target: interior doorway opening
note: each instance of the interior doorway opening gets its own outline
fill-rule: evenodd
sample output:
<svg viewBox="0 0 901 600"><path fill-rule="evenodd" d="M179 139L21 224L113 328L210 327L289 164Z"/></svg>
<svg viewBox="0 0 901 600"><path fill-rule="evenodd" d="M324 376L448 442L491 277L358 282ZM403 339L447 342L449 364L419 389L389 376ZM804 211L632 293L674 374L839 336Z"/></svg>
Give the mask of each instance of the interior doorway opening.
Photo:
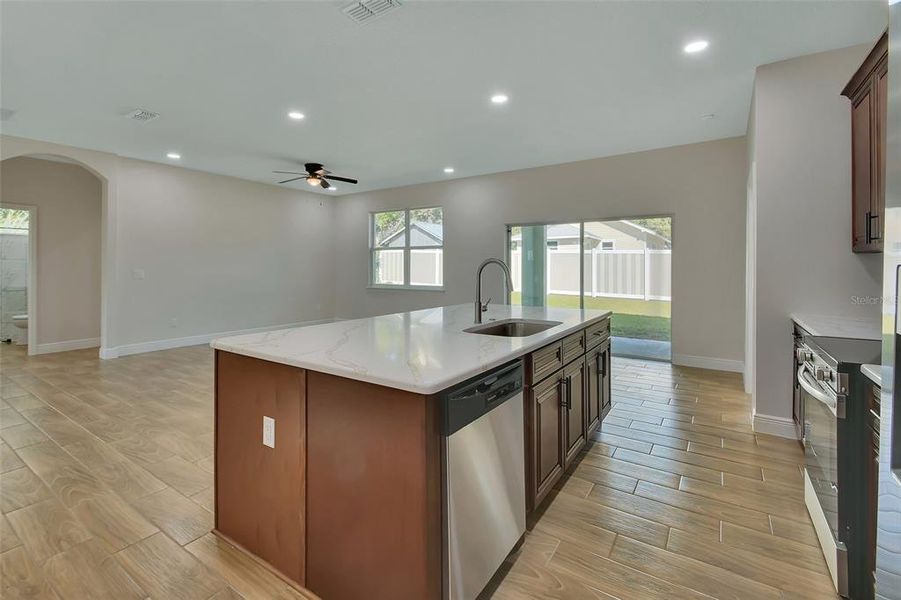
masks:
<svg viewBox="0 0 901 600"><path fill-rule="evenodd" d="M34 207L16 205L0 204L0 341L7 344L29 347L34 343L33 331L28 328L28 316L33 313L34 300L32 287L34 283L33 271L34 267L35 215Z"/></svg>
<svg viewBox="0 0 901 600"><path fill-rule="evenodd" d="M507 250L514 286L510 301L516 305L609 310L613 311L612 330L614 355L666 361L671 360L672 242L672 216L626 218L560 223L510 225L507 229Z"/></svg>
<svg viewBox="0 0 901 600"><path fill-rule="evenodd" d="M75 160L58 155L36 155L16 156L0 161L0 205L5 209L28 209L28 244L25 295L27 299L27 310L16 309L16 316L3 307L4 316L10 315L11 325L27 330L27 355L100 348L103 332L102 297L104 202L103 181L91 170ZM18 291L23 278L18 260L3 260L1 255L0 294L12 283L13 290Z"/></svg>

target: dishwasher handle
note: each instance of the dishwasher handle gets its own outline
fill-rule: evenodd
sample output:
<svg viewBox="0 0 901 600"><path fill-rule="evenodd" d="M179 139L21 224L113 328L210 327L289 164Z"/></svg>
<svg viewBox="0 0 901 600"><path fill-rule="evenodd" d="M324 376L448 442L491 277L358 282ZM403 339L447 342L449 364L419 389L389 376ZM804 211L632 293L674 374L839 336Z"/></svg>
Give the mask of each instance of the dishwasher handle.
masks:
<svg viewBox="0 0 901 600"><path fill-rule="evenodd" d="M523 384L523 370L521 361L517 360L494 370L487 372L442 392L440 398L444 420L443 429L444 435L450 435L494 409L522 390Z"/></svg>

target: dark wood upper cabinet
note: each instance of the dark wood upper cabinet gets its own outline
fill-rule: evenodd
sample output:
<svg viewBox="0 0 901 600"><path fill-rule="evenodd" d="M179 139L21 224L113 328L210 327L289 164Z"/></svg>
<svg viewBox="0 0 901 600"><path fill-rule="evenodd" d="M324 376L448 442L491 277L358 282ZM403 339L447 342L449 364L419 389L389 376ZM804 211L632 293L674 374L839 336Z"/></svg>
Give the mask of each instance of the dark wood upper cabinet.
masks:
<svg viewBox="0 0 901 600"><path fill-rule="evenodd" d="M851 100L852 157L852 251L857 252L882 252L883 247L885 193L885 158L887 83L887 33L883 35L841 93Z"/></svg>

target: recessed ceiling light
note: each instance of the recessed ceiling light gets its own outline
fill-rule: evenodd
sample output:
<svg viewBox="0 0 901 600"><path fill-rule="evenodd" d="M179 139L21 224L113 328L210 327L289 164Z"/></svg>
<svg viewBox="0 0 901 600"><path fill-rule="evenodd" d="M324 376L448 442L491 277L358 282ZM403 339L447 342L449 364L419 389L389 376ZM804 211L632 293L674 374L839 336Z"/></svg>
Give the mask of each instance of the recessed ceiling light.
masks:
<svg viewBox="0 0 901 600"><path fill-rule="evenodd" d="M496 94L491 97L491 102L494 104L503 104L507 103L509 99L506 94Z"/></svg>
<svg viewBox="0 0 901 600"><path fill-rule="evenodd" d="M168 152L166 156L170 159L174 160L178 160L182 157L179 153L175 152Z"/></svg>
<svg viewBox="0 0 901 600"><path fill-rule="evenodd" d="M708 48L710 42L701 39L692 41L686 44L683 49L685 53L690 54L697 53L702 51Z"/></svg>
<svg viewBox="0 0 901 600"><path fill-rule="evenodd" d="M452 167L446 167L442 170L447 174L450 174L454 173L455 169Z"/></svg>
<svg viewBox="0 0 901 600"><path fill-rule="evenodd" d="M291 111L288 113L288 117L294 120L301 120L305 118L305 117L304 113L297 111Z"/></svg>

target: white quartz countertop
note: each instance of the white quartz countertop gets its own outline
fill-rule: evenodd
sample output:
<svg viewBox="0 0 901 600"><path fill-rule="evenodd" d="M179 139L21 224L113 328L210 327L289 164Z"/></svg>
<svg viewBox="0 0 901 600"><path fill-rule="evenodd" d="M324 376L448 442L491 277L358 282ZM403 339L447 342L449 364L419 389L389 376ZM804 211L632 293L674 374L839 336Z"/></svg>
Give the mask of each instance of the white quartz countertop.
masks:
<svg viewBox="0 0 901 600"><path fill-rule="evenodd" d="M881 340L881 323L878 316L872 319L867 319L847 317L796 313L791 315L792 320L811 334L817 336L863 339Z"/></svg>
<svg viewBox="0 0 901 600"><path fill-rule="evenodd" d="M882 387L882 369L881 365L871 364L865 364L860 367L861 372L874 383L880 387Z"/></svg>
<svg viewBox="0 0 901 600"><path fill-rule="evenodd" d="M528 353L610 315L610 311L492 305L483 316L483 323L511 318L557 321L561 324L527 337L510 338L469 333L462 331L473 326L473 304L463 304L324 324L215 339L211 344L213 348L270 361L423 394L433 394Z"/></svg>

